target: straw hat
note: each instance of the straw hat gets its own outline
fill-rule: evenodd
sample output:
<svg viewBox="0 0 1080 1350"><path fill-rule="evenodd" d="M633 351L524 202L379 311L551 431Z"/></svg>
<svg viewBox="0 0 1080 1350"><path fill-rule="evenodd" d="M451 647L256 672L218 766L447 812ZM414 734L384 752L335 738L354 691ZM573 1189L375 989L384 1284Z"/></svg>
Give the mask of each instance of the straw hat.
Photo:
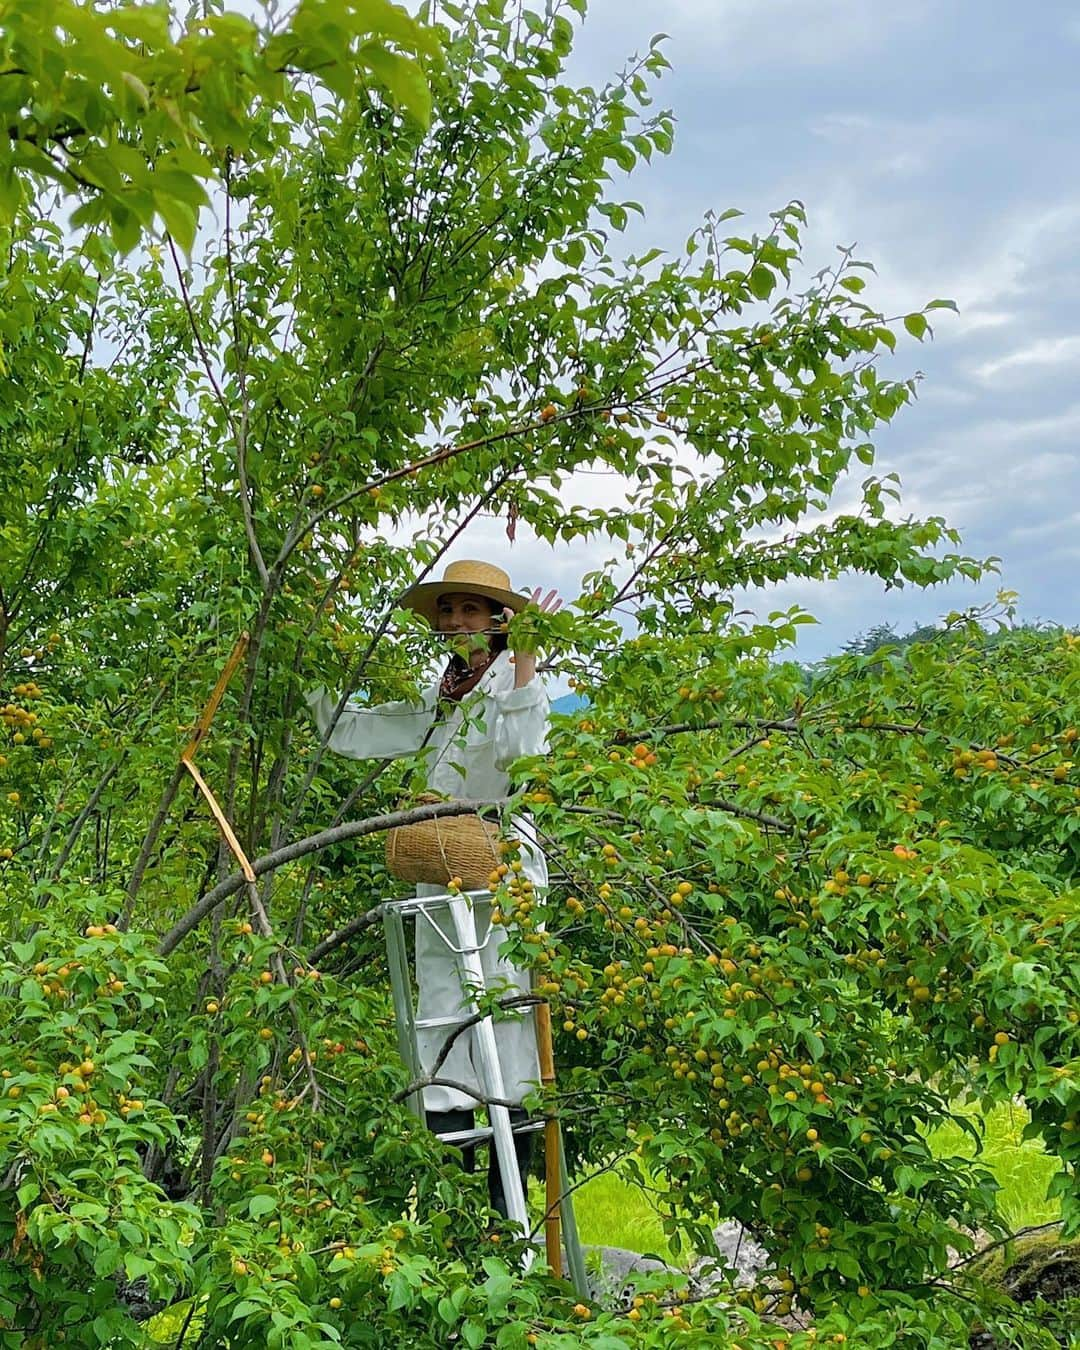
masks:
<svg viewBox="0 0 1080 1350"><path fill-rule="evenodd" d="M455 593L480 595L518 612L526 607L529 598L511 591L509 575L497 566L482 561L464 560L447 565L442 580L417 584L403 595L401 603L428 620L432 627L436 626L438 601L441 596Z"/></svg>

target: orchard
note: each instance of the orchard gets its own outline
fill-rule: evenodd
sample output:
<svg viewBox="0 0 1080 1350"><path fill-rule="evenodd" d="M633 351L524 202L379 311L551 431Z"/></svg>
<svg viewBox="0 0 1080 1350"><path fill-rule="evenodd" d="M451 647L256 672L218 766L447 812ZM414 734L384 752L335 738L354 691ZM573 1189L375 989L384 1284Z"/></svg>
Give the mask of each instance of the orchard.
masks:
<svg viewBox="0 0 1080 1350"><path fill-rule="evenodd" d="M923 641L803 667L784 657L807 613L736 614L736 588L862 572L890 587L990 576L943 520L901 517L894 481L874 474L874 434L912 399L915 381L885 375L947 302L889 318L874 308L869 267L849 253L803 260L800 202L746 227L718 209L684 245L626 255L621 177L671 147L674 119L652 102L666 62L658 41L597 90L564 74L585 2L424 6L423 21L384 0L303 0L289 15L0 0L0 635L0 1346L565 1347L965 1347L978 1329L1025 1348L1058 1344L1046 1319L979 1281L975 1250L1010 1238L984 1163L931 1150L933 1128L1017 1100L1060 1169L1051 1183L1066 1237L1080 1232L1080 905L1080 637L1057 629L1011 629L1009 595L948 619ZM490 881L505 940L552 1008L559 1079L545 1104L560 1114L574 1178L610 1166L654 1195L674 1252L707 1252L716 1221L738 1219L769 1253L753 1289L659 1273L623 1299L587 1303L490 1222L481 1188L407 1111L377 904L408 890L386 873L383 836L405 811L452 814L454 803L415 807L416 763L358 764L326 754L302 698L318 682L380 700L414 696L436 653L400 596L492 517L557 549L577 545L598 561L560 612L523 611L508 640L572 682L581 706L554 720L549 752L515 766L516 799L541 831L555 880L534 895L508 862ZM199 768L253 867L246 880L180 754L197 743ZM576 469L604 470L618 486L600 505L575 499ZM197 721L232 652L243 652L208 729Z"/></svg>

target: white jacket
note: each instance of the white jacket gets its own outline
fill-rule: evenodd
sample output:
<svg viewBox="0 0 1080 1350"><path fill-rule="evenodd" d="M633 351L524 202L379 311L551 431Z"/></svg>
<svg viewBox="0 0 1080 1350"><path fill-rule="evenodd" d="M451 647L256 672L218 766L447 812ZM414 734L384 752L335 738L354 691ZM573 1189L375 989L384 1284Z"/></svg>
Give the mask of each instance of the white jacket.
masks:
<svg viewBox="0 0 1080 1350"><path fill-rule="evenodd" d="M517 690L508 652L499 653L475 688L460 701L438 708L438 685L430 687L419 702L402 701L369 706L359 703L346 705L328 742L331 749L351 758L394 758L424 750L429 788L454 798L498 799L509 790L508 767L518 758L547 751L548 698L537 678ZM447 917L435 917L435 925L417 922L415 955L419 994L416 1018L445 1017L469 1011L460 969L446 943L453 940ZM472 1110L485 1094L471 1028L457 1038L439 1076L471 1086L471 1093L440 1084L427 1087L423 1095L427 1111ZM497 1042L505 1092L519 1102L540 1077L531 1015L498 1023ZM490 903L480 902L476 910L487 987L528 994L530 975L499 956L501 930L490 930ZM523 871L538 889L548 884L546 860L526 816L514 817L510 832L520 840ZM417 1048L422 1069L433 1063L446 1038L446 1029L417 1030ZM306 696L320 733L325 735L337 702L321 687ZM440 894L441 886L418 885L417 895Z"/></svg>
<svg viewBox="0 0 1080 1350"><path fill-rule="evenodd" d="M518 757L546 753L549 702L541 682L535 678L521 688L514 688L514 668L506 651L498 654L475 688L461 700L442 707L439 722L431 730L438 705L438 684L429 687L420 702L401 701L372 706L356 703L346 705L329 740L329 748L346 756L363 759L396 758L425 749L428 787L449 797L488 799L505 796L509 788L508 768ZM322 686L305 696L320 732L325 737L336 703Z"/></svg>

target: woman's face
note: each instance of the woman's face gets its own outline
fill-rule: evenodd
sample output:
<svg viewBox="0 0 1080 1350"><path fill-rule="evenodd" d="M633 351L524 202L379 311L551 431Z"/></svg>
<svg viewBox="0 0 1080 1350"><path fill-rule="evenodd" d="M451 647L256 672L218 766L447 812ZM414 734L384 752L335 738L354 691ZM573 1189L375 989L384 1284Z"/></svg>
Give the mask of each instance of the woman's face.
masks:
<svg viewBox="0 0 1080 1350"><path fill-rule="evenodd" d="M447 634L468 635L483 634L482 646L479 638L469 646L485 651L488 646L487 635L498 621L493 615L491 602L484 597L465 593L451 593L440 597L437 605L436 618L438 631Z"/></svg>

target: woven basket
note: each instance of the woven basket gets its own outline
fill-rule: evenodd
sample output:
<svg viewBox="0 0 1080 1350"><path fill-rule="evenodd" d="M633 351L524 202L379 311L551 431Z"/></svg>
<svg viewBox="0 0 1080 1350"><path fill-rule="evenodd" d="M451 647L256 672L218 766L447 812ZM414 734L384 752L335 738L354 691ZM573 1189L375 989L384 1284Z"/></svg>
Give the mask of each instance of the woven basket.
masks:
<svg viewBox="0 0 1080 1350"><path fill-rule="evenodd" d="M503 841L499 827L473 814L432 819L391 829L386 836L386 862L391 875L402 881L446 886L452 879L458 879L463 890L487 889L491 875L502 860Z"/></svg>

